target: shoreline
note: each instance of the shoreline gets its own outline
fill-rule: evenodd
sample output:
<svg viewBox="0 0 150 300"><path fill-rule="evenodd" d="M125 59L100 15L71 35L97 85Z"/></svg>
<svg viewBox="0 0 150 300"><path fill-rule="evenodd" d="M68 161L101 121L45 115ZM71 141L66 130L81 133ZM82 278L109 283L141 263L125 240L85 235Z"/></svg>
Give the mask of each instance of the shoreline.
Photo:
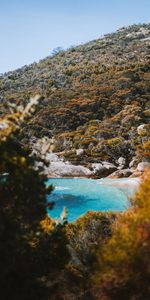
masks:
<svg viewBox="0 0 150 300"><path fill-rule="evenodd" d="M124 190L127 189L132 189L136 192L138 189L142 181L142 178L140 177L134 177L114 178L108 178L108 177L97 179L90 177L56 177L52 176L54 177L49 177L46 179L67 179L65 180L72 179L80 179L95 180L100 185L109 186L120 189Z"/></svg>
<svg viewBox="0 0 150 300"><path fill-rule="evenodd" d="M141 177L137 177L129 178L131 177L127 178L129 177L125 178L118 178L114 179L106 178L104 180L105 180L104 185L109 186L113 186L119 188L129 188L138 189L138 188L140 185L142 181ZM103 183L103 178L101 182L100 184L104 184Z"/></svg>

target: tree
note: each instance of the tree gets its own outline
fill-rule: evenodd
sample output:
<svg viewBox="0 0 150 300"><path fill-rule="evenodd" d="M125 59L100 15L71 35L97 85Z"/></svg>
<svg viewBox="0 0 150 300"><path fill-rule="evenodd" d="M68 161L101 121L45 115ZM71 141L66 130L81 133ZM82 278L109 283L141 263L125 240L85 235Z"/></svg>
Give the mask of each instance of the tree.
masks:
<svg viewBox="0 0 150 300"><path fill-rule="evenodd" d="M44 291L37 282L38 275L41 274L40 266L37 267L38 258L39 254L38 250L41 241L42 231L40 224L41 220L46 217L46 197L47 193L50 193L52 188L46 189L44 182L45 177L35 170L35 160L31 157L29 149L25 149L17 140L21 124L33 111L33 107L37 102L37 98L30 101L25 109L15 110L9 115L0 120L0 205L0 271L0 292L2 299L35 299L39 299L40 292L44 293Z"/></svg>
<svg viewBox="0 0 150 300"><path fill-rule="evenodd" d="M53 56L63 52L64 51L62 47L58 47L54 49L53 48L52 54Z"/></svg>

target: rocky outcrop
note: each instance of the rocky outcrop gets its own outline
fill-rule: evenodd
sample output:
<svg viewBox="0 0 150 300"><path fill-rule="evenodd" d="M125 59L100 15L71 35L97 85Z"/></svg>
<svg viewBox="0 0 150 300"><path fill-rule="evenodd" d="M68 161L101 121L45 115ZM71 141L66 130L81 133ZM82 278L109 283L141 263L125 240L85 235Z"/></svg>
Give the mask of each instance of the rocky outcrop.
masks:
<svg viewBox="0 0 150 300"><path fill-rule="evenodd" d="M76 157L80 158L75 164L72 159L72 161L67 160L65 151L60 152L56 153L51 152L51 147L53 140L46 137L44 137L41 139L37 139L33 137L30 145L32 150L32 155L36 155L40 158L41 156L41 162L39 158L39 160L36 164L35 168L42 171L44 168L44 173L49 177L83 177L102 178L106 177L111 178L139 177L140 177L146 169L150 167L150 163L145 161L139 163L138 157L134 156L132 160L127 165L126 159L122 156L116 161L116 165L111 163L107 161L102 161L102 160L97 163L86 164L82 165L82 161L84 161L84 157L86 154L86 150L81 148L71 153ZM43 161L47 161L47 166L44 165ZM129 166L128 169L124 167Z"/></svg>
<svg viewBox="0 0 150 300"><path fill-rule="evenodd" d="M64 161L62 157L57 157L59 156L53 153L48 153L45 158L46 158L46 160L49 164L49 166L45 168L45 173L46 173L48 177L88 177L92 176L92 172L87 168L81 165L76 166L74 165L73 165L67 161Z"/></svg>
<svg viewBox="0 0 150 300"><path fill-rule="evenodd" d="M93 176L94 174L96 178L97 177L102 178L107 176L118 169L117 168L115 165L108 162L103 162L101 163L96 163L92 164Z"/></svg>
<svg viewBox="0 0 150 300"><path fill-rule="evenodd" d="M58 162L51 162L51 163L48 169L47 170L47 175L51 177L88 177L92 176L92 172L87 168L80 165L77 166L69 164L70 163Z"/></svg>
<svg viewBox="0 0 150 300"><path fill-rule="evenodd" d="M138 159L134 156L129 164L129 168L124 168L126 161L124 157L120 157L117 162L117 166L107 161L100 161L99 163L95 163L89 164L89 168L80 164L75 165L65 159L64 152L53 153L48 151L50 150L49 145L50 144L48 139L42 138L44 139L36 141L35 146L33 145L33 150L32 155L36 154L48 163L46 167L42 161L37 162L35 168L42 171L44 168L44 173L49 177L83 177L102 178L106 177L111 178L119 178L136 177L140 177L147 168L150 168L150 163L146 162L142 162L138 163ZM83 159L84 157L84 149L78 149L75 154Z"/></svg>
<svg viewBox="0 0 150 300"><path fill-rule="evenodd" d="M111 179L118 178L124 178L128 177L132 175L132 171L129 169L121 169L123 170L118 170L113 173L112 174L107 177L109 178L113 178Z"/></svg>

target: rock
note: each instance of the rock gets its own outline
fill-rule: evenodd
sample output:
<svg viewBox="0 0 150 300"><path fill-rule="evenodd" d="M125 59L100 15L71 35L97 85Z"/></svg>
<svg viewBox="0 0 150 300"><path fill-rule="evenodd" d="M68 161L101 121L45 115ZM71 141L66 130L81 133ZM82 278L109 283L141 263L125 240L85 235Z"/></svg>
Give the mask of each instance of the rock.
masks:
<svg viewBox="0 0 150 300"><path fill-rule="evenodd" d="M46 160L50 162L56 162L60 161L60 157L59 159L58 156L54 153L47 153L46 156Z"/></svg>
<svg viewBox="0 0 150 300"><path fill-rule="evenodd" d="M98 172L100 172L104 170L104 166L100 163L95 163L93 164L92 165L93 173L96 174Z"/></svg>
<svg viewBox="0 0 150 300"><path fill-rule="evenodd" d="M145 169L150 168L150 163L146 162L142 162L140 163L139 163L137 167L137 171L144 172Z"/></svg>
<svg viewBox="0 0 150 300"><path fill-rule="evenodd" d="M105 168L110 169L117 169L117 167L113 164L106 161L103 161L102 164Z"/></svg>
<svg viewBox="0 0 150 300"><path fill-rule="evenodd" d="M77 149L76 151L76 155L79 156L80 156L84 153L84 149Z"/></svg>
<svg viewBox="0 0 150 300"><path fill-rule="evenodd" d="M68 162L66 163L62 161L58 161L56 162L51 162L49 168L47 170L47 175L53 176L56 177L88 177L92 175L92 172L87 168L80 165L76 166L68 163Z"/></svg>
<svg viewBox="0 0 150 300"><path fill-rule="evenodd" d="M122 166L124 166L126 162L126 159L124 157L120 157L118 160L118 164Z"/></svg>
<svg viewBox="0 0 150 300"><path fill-rule="evenodd" d="M41 170L42 172L45 168L44 163L40 161L37 161L35 164L35 165L34 169L40 171Z"/></svg>
<svg viewBox="0 0 150 300"><path fill-rule="evenodd" d="M88 177L92 175L92 172L87 168L83 166L79 165L77 166L73 165L67 161L64 161L63 158L58 157L58 155L53 153L48 153L46 156L46 160L50 163L48 168L45 171L47 176L60 177Z"/></svg>
<svg viewBox="0 0 150 300"><path fill-rule="evenodd" d="M92 164L93 174L96 176L101 177L105 177L107 176L113 172L117 169L116 166L108 162L101 162L103 163L98 163Z"/></svg>
<svg viewBox="0 0 150 300"><path fill-rule="evenodd" d="M145 124L141 124L141 125L137 127L137 131L140 136L144 134L145 132Z"/></svg>
<svg viewBox="0 0 150 300"><path fill-rule="evenodd" d="M107 177L112 179L116 178L123 178L128 177L132 175L132 171L129 169L121 169L123 170L118 170L113 173Z"/></svg>
<svg viewBox="0 0 150 300"><path fill-rule="evenodd" d="M138 161L137 158L133 158L129 165L129 168L135 169L137 166Z"/></svg>

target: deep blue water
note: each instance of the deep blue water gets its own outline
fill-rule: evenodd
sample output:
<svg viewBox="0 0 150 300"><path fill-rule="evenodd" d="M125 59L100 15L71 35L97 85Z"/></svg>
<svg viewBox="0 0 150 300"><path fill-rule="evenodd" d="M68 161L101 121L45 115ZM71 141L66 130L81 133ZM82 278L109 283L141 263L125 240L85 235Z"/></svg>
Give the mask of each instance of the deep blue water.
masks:
<svg viewBox="0 0 150 300"><path fill-rule="evenodd" d="M54 184L55 189L49 197L48 195L48 200L55 201L55 205L53 210L49 211L50 216L53 218L59 217L64 207L66 207L68 211L68 220L73 221L88 211L121 211L126 210L129 206L128 196L132 195L132 190L122 190L118 188L110 186L105 186L105 180L98 180L75 178L51 178L53 179L48 179L47 184Z"/></svg>

